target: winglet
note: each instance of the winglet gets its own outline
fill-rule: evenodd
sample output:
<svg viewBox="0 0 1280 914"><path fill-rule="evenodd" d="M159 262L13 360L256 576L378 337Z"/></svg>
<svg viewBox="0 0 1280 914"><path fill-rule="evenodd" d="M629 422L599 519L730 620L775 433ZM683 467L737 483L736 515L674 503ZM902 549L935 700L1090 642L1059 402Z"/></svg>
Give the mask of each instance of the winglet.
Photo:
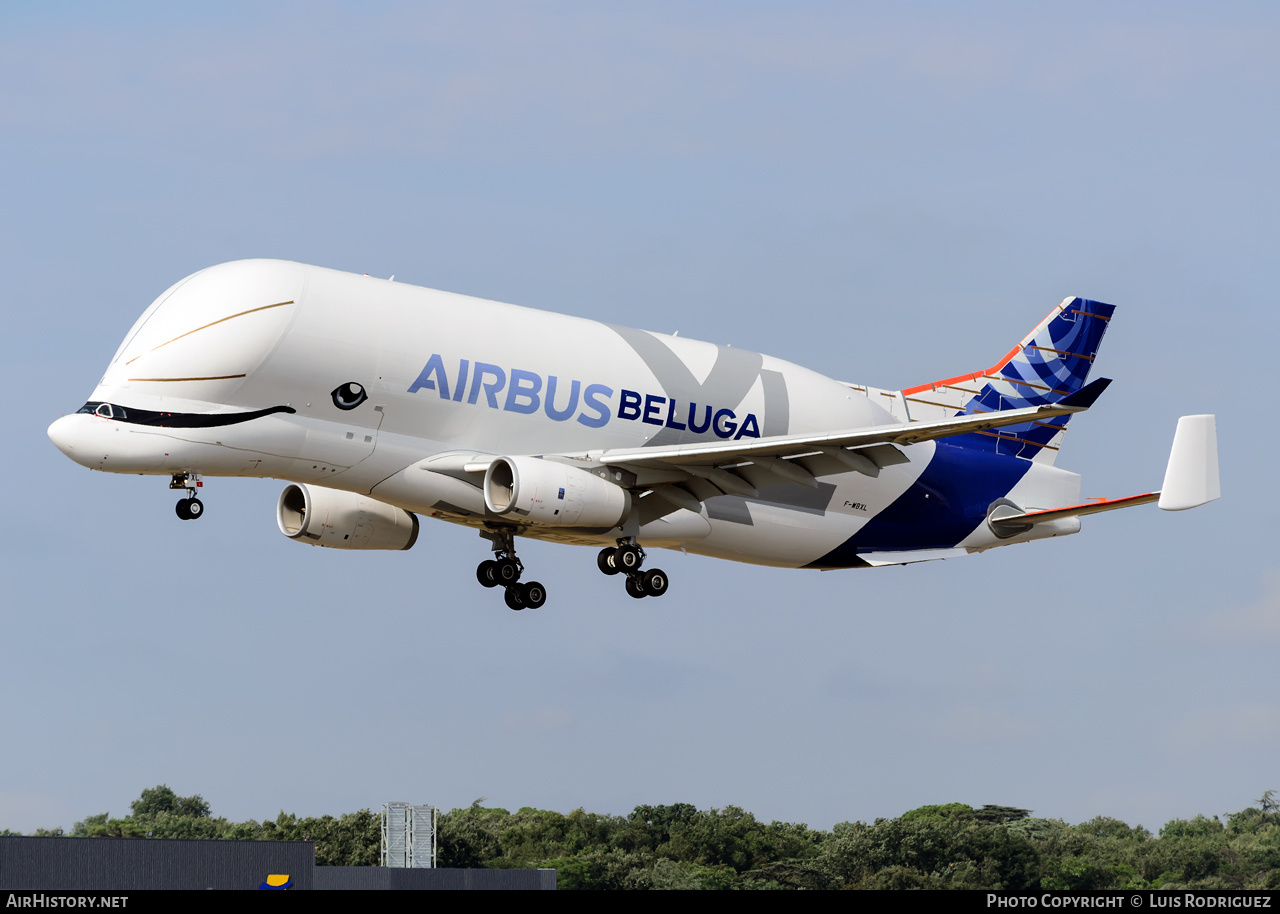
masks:
<svg viewBox="0 0 1280 914"><path fill-rule="evenodd" d="M1204 504L1220 497L1220 484L1218 464L1215 415L1201 415L1183 416L1179 420L1159 500L1159 508L1170 511L1184 510Z"/></svg>
<svg viewBox="0 0 1280 914"><path fill-rule="evenodd" d="M1053 406L1085 410L1092 406L1111 383L1111 379L1105 378L1099 378L1073 393L1056 402Z"/></svg>

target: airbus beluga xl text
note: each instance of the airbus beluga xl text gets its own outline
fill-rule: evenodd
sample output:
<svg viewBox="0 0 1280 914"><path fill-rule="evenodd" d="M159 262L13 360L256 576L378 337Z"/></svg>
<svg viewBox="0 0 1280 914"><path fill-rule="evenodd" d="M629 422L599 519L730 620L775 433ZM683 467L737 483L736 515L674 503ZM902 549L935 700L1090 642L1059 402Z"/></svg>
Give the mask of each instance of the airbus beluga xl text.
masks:
<svg viewBox="0 0 1280 914"><path fill-rule="evenodd" d="M87 468L120 473L164 475L188 495L176 504L179 518L196 519L204 510L196 492L206 476L262 476L290 480L277 502L278 527L297 542L343 549L409 549L418 536L420 514L472 527L492 543L493 556L476 569L480 584L503 587L511 609L543 605L543 585L523 581L516 536L599 547L598 569L623 576L631 597L660 596L669 584L663 571L645 566L645 548L676 548L754 564L823 569L905 564L1077 532L1082 515L1156 501L1168 511L1195 507L1219 496L1214 416L1184 416L1179 422L1162 491L1081 504L1079 476L1053 466L1069 418L1091 406L1109 381L1085 382L1114 307L1069 297L991 368L894 392L842 382L762 354L288 262L255 259L212 267L184 279L162 294L134 324L85 407L52 423L48 435L63 453Z"/></svg>

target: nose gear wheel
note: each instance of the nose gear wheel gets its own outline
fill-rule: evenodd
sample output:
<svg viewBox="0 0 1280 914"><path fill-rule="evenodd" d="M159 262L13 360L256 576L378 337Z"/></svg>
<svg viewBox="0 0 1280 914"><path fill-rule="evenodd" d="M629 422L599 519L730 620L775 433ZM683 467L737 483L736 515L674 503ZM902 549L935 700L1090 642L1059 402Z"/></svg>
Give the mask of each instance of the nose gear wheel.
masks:
<svg viewBox="0 0 1280 914"><path fill-rule="evenodd" d="M172 476L169 489L185 489L187 497L177 502L175 506L175 513L181 520L191 520L198 519L203 516L204 510L203 502L196 496L196 488L202 484L198 473L179 473Z"/></svg>

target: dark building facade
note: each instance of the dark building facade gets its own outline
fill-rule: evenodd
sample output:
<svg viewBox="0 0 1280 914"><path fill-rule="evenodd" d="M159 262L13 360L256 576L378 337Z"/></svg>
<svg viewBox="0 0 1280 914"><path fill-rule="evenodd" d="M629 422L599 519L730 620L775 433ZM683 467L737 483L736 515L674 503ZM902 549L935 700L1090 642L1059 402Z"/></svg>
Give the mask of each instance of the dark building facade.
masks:
<svg viewBox="0 0 1280 914"><path fill-rule="evenodd" d="M306 842L0 836L0 890L75 890L98 891L161 889L259 889L269 876L288 876L291 889L421 889L499 889L524 890L556 888L555 870L403 869L372 867L316 867L314 845Z"/></svg>

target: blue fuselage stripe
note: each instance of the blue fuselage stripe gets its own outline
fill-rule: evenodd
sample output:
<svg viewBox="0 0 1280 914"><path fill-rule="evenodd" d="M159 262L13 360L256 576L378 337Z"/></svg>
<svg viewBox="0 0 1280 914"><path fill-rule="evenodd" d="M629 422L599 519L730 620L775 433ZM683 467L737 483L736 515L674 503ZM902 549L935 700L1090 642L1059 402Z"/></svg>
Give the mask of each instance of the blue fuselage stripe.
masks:
<svg viewBox="0 0 1280 914"><path fill-rule="evenodd" d="M1031 468L1031 461L939 442L924 472L900 497L873 518L848 540L807 567L814 568L847 568L866 564L858 556L862 553L948 548L956 546L982 523L992 502L1007 495Z"/></svg>

